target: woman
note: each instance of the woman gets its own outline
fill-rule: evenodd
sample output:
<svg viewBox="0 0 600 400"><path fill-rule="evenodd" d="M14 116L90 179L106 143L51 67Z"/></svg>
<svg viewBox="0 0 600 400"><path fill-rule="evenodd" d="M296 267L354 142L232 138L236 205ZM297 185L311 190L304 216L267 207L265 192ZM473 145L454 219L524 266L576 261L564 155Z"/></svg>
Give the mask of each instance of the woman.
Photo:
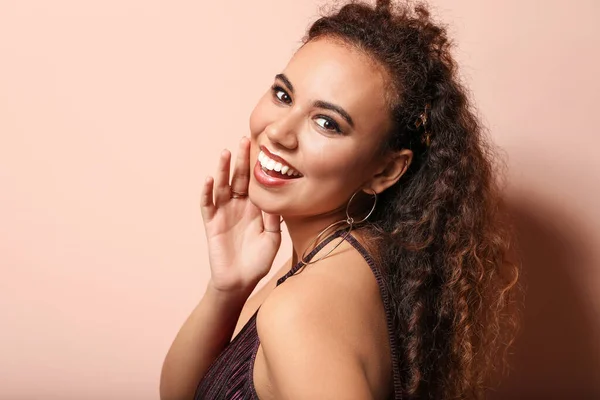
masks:
<svg viewBox="0 0 600 400"><path fill-rule="evenodd" d="M457 77L445 30L431 21L424 5L414 8L377 1L376 7L354 2L312 24L302 46L258 103L250 118L251 138L242 138L230 182L230 152L222 152L215 180L207 178L200 203L208 242L211 279L203 298L182 327L166 357L161 378L161 399L336 399L465 398L482 396L492 362L502 343L501 328L512 321L505 312L516 281L517 269L505 260L509 241L498 217L499 199L491 154ZM286 223L293 245L293 256L259 292L248 298L259 281L268 273L281 242L280 217Z"/></svg>

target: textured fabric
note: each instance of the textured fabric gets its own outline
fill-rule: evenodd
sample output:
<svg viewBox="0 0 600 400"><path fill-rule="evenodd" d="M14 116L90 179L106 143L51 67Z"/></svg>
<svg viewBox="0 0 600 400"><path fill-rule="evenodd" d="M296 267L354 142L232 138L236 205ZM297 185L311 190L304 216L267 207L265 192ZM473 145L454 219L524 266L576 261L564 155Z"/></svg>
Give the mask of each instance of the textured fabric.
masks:
<svg viewBox="0 0 600 400"><path fill-rule="evenodd" d="M257 310L238 334L226 347L212 364L203 378L200 382L195 395L195 400L235 400L258 399L253 382L253 370L256 354L260 344L256 327ZM344 238L358 250L368 263L375 276L380 289L385 310L390 341L392 361L394 392L391 398L395 400L401 399L401 391L397 348L392 330L392 319L389 295L385 286L381 272L368 252L351 234L346 235L343 229L333 233L312 250L307 257L308 262L322 248L333 239L340 236ZM296 272L302 265L299 261L292 269L277 281L278 286Z"/></svg>

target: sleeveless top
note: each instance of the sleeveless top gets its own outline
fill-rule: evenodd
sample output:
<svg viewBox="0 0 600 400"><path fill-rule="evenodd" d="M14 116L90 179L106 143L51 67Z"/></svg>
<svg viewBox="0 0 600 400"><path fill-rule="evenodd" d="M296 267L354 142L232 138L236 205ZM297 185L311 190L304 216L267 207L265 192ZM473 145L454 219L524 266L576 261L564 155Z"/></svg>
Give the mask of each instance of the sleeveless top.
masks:
<svg viewBox="0 0 600 400"><path fill-rule="evenodd" d="M224 349L211 365L197 387L194 400L234 400L259 399L254 386L253 377L254 362L260 343L257 332L256 323L257 310L231 342ZM364 257L375 276L382 297L386 318L391 351L393 379L393 392L390 399L398 400L402 398L401 394L400 371L396 344L392 326L392 313L388 292L381 272L368 252L350 233L342 236ZM342 229L333 233L312 250L307 257L308 261L321 249L333 239L339 236L346 230ZM277 281L277 287L301 267L303 263L299 262Z"/></svg>

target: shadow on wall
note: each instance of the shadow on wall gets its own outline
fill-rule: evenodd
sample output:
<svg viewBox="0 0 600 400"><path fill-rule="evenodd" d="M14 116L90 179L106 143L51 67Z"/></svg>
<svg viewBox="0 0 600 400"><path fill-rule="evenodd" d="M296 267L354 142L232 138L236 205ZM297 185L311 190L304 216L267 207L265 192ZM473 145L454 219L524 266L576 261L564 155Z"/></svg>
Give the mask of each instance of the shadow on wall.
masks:
<svg viewBox="0 0 600 400"><path fill-rule="evenodd" d="M488 398L493 400L518 399L600 399L600 320L595 320L592 307L588 299L590 288L585 286L587 275L593 261L589 240L583 229L540 198L529 196L511 196L508 202L509 212L514 218L517 231L522 263L522 283L525 289L525 298L521 331L514 347L510 373L495 392L490 393Z"/></svg>

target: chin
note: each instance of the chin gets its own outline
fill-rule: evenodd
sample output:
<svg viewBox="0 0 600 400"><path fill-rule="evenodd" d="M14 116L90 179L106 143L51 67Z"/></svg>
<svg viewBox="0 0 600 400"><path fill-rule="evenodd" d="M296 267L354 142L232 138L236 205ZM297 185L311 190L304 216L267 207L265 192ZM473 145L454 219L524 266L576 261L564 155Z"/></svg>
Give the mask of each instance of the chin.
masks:
<svg viewBox="0 0 600 400"><path fill-rule="evenodd" d="M273 193L266 190L256 183L251 181L248 190L248 199L259 209L266 213L279 215L283 216L293 214L295 213L290 208L290 204L287 203L290 199L285 199L277 193Z"/></svg>
<svg viewBox="0 0 600 400"><path fill-rule="evenodd" d="M277 213L279 210L275 205L273 201L273 195L267 192L251 179L248 190L248 197L251 202L258 208L263 211L269 213Z"/></svg>
<svg viewBox="0 0 600 400"><path fill-rule="evenodd" d="M268 199L268 195L269 194L265 193L258 195L252 191L249 191L248 199L258 208L264 212L271 214L277 214L281 215L285 210L277 206L273 201Z"/></svg>

